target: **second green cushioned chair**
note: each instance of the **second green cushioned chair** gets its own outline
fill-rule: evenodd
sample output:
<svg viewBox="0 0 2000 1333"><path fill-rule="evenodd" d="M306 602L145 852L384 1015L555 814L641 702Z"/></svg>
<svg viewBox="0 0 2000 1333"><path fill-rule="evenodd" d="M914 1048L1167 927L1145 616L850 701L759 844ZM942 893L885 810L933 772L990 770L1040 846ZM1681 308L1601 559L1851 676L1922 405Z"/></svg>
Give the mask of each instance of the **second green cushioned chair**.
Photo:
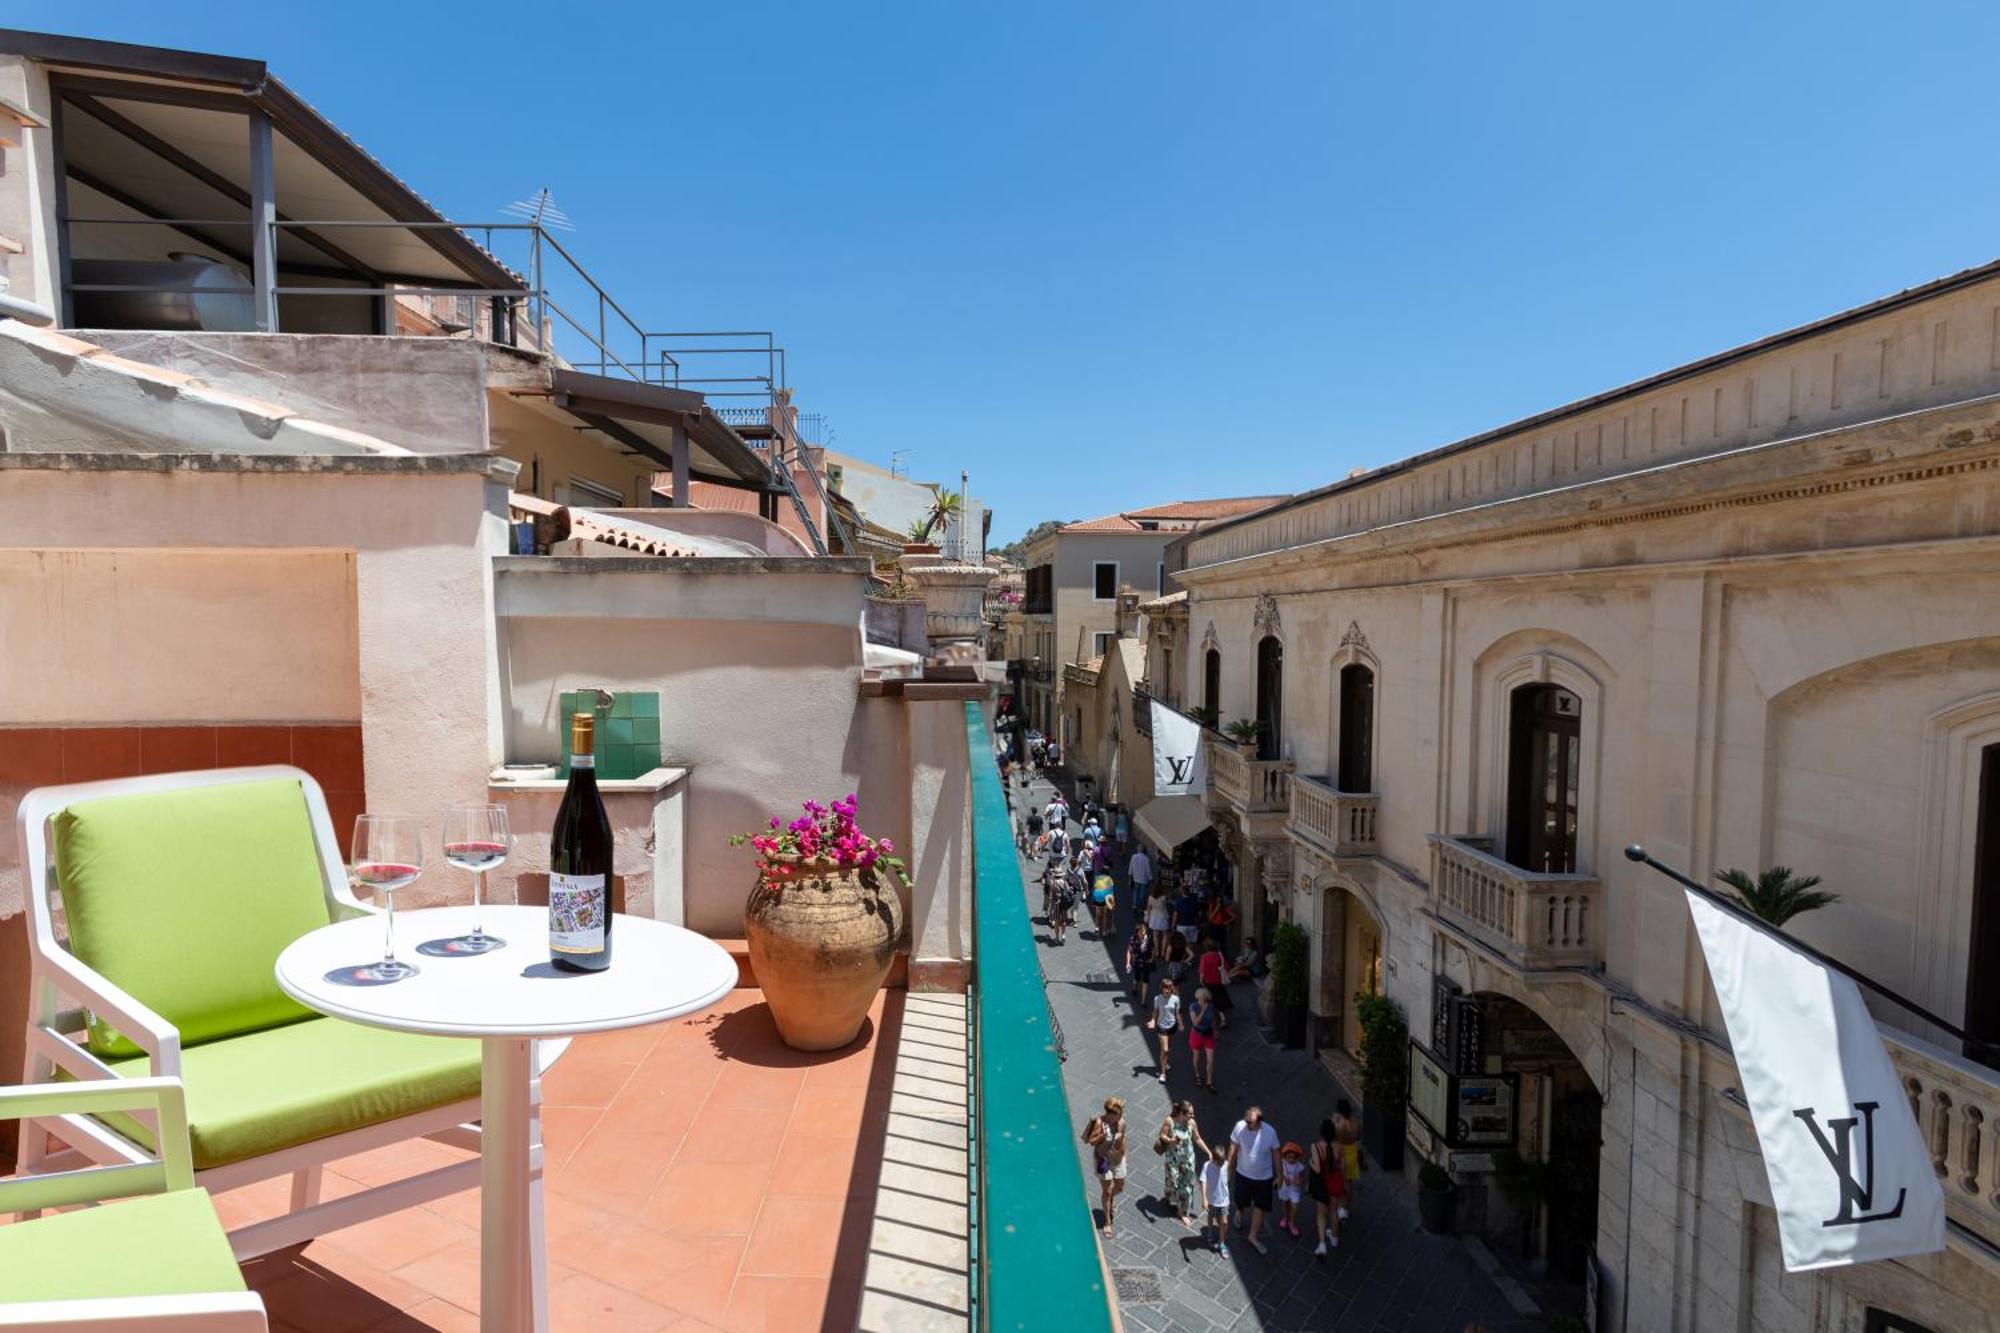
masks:
<svg viewBox="0 0 2000 1333"><path fill-rule="evenodd" d="M35 790L19 806L21 857L30 878L31 1005L27 1081L174 1076L186 1083L189 1147L200 1184L215 1192L277 1175L292 1176L292 1213L233 1232L234 1252L245 1258L477 1184L477 1157L326 1203L318 1202L319 1171L324 1162L416 1136L476 1147L476 1135L458 1127L479 1117L480 1053L477 1042L383 1031L316 1015L285 996L274 981L274 960L294 939L327 922L370 910L352 897L322 793L300 769L273 767L164 775ZM142 1120L121 1114L49 1117L47 1128L95 1162L129 1161L155 1148L155 1134ZM42 1167L43 1135L23 1134L22 1171ZM67 927L67 946L56 936L57 907Z"/></svg>

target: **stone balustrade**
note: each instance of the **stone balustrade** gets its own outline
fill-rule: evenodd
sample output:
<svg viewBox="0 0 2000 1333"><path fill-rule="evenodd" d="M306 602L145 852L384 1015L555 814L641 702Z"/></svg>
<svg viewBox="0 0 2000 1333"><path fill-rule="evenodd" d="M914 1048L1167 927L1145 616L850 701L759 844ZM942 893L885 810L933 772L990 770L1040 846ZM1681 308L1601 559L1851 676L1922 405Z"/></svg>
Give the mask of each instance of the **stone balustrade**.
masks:
<svg viewBox="0 0 2000 1333"><path fill-rule="evenodd" d="M1433 833L1431 891L1440 915L1492 944L1522 970L1599 965L1602 961L1602 886L1596 876L1531 872L1512 865L1495 855L1492 838L1452 837Z"/></svg>
<svg viewBox="0 0 2000 1333"><path fill-rule="evenodd" d="M1337 790L1323 779L1296 774L1291 777L1288 831L1315 849L1329 856L1372 855L1376 849L1376 823L1379 798L1375 793L1348 793Z"/></svg>
<svg viewBox="0 0 2000 1333"><path fill-rule="evenodd" d="M1293 764L1285 760L1266 760L1249 757L1237 746L1227 742L1211 741L1209 752L1209 785L1229 805L1246 814L1288 813Z"/></svg>
<svg viewBox="0 0 2000 1333"><path fill-rule="evenodd" d="M2000 1242L2000 1073L1930 1043L1885 1027L1881 1035L1903 1084L1945 1194L1948 1216L1991 1242Z"/></svg>

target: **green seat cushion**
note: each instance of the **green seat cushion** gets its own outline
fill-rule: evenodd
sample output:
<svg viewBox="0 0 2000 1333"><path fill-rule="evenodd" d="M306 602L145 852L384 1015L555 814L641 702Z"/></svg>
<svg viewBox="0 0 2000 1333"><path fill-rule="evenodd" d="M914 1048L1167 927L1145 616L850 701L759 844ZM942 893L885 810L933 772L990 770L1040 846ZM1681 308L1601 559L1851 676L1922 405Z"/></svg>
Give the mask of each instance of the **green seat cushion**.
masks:
<svg viewBox="0 0 2000 1333"><path fill-rule="evenodd" d="M55 859L71 947L78 957L174 1025L187 1045L298 1020L311 1012L284 995L273 979L276 956L293 941L330 920L303 790L294 779L275 779L98 798L72 804L54 819ZM88 1046L100 1056L135 1056L140 1048L92 1015Z"/></svg>
<svg viewBox="0 0 2000 1333"><path fill-rule="evenodd" d="M244 1291L246 1286L206 1190L196 1188L137 1198L0 1226L0 1303L50 1301Z"/></svg>
<svg viewBox="0 0 2000 1333"><path fill-rule="evenodd" d="M329 1018L317 1018L184 1048L182 1058L194 1166L202 1171L479 1096L481 1047L477 1040L392 1032ZM152 1133L128 1114L109 1114L104 1120L151 1149ZM148 1060L144 1056L108 1062L123 1077L148 1077Z"/></svg>

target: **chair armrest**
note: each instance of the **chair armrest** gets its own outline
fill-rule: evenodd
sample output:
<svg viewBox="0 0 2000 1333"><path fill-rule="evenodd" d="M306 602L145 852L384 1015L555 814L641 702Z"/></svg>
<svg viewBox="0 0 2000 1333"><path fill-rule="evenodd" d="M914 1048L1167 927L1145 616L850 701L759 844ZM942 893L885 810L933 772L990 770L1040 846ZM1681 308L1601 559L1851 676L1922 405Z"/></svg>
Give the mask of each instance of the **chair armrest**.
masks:
<svg viewBox="0 0 2000 1333"><path fill-rule="evenodd" d="M57 974L63 989L101 1018L106 1019L150 1057L152 1072L157 1075L177 1076L179 1072L179 1031L158 1014L66 950L59 947L49 952L36 951L35 964Z"/></svg>
<svg viewBox="0 0 2000 1333"><path fill-rule="evenodd" d="M94 1298L78 1300L0 1304L0 1328L13 1333L156 1333L268 1333L268 1321L262 1299L253 1292L219 1292L151 1297Z"/></svg>
<svg viewBox="0 0 2000 1333"><path fill-rule="evenodd" d="M157 1116L160 1159L0 1179L0 1211L28 1211L145 1193L191 1188L194 1183L184 1087L178 1079L154 1077L0 1087L0 1120L41 1119L73 1115L95 1115L113 1111L150 1110Z"/></svg>

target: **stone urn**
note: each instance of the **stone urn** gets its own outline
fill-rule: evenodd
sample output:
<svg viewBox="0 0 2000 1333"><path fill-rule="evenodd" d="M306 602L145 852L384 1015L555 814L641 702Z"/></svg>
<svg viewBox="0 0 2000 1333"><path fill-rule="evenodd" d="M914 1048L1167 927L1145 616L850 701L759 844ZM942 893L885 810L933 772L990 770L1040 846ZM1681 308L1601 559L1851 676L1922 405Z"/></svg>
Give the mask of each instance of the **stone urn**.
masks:
<svg viewBox="0 0 2000 1333"><path fill-rule="evenodd" d="M830 860L772 856L765 859L745 910L746 939L756 983L764 993L782 1038L792 1048L804 1051L834 1050L852 1043L887 976L901 935L902 913L893 872L884 867L844 868Z"/></svg>

